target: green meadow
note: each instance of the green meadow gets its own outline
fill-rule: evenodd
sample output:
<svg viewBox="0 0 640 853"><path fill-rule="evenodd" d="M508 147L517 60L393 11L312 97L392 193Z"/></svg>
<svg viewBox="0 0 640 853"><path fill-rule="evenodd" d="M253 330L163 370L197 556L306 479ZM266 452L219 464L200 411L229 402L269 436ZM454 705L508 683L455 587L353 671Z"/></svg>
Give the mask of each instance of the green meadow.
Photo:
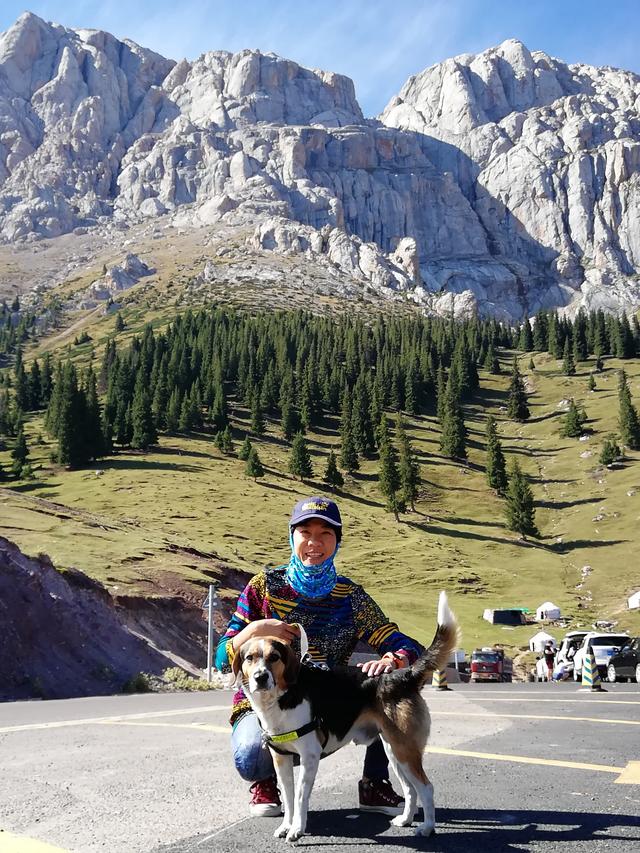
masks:
<svg viewBox="0 0 640 853"><path fill-rule="evenodd" d="M591 625L596 619L608 619L637 635L640 631L640 612L626 610L626 598L640 587L635 545L640 514L640 453L628 453L623 463L609 470L597 462L604 437L618 428L617 370L624 365L635 402L640 398L640 361L607 360L593 392L586 390L591 361L578 364L577 376L565 377L560 362L534 352L535 370L528 369L531 353L520 354L520 366L530 392L531 419L523 424L508 421L504 410L511 353L502 353L503 375L494 377L481 370L481 391L464 413L469 435L467 464L453 461L439 454L439 425L432 410L405 423L421 462L422 492L415 511L404 514L398 524L386 510L377 486L377 460L365 460L337 495L345 523L344 541L337 560L339 571L363 583L401 628L426 642L434 630L438 590L445 589L462 625L464 649L493 642L522 647L537 628L492 626L481 618L484 608L519 606L532 610L547 599L557 603L574 627ZM219 579L223 597L235 598L241 582L236 570L252 573L288 559L287 519L293 503L303 495L327 491L321 482L328 454L339 447L336 419L328 418L322 428L308 435L315 475L304 484L287 473L290 446L281 438L277 423L269 422L266 435L253 438L267 475L256 483L244 475L245 462L216 450L212 433L164 436L152 452L118 452L89 468L68 471L50 462L52 448L40 415L29 418L25 428L36 478L28 481L6 481L0 492L0 532L30 554L47 553L59 568L77 567L119 595L186 595L196 602L211 578ZM487 486L484 474L486 415L495 415L508 462L516 456L531 480L537 504L538 539L522 540L504 526L504 503ZM114 316L75 325L74 331L25 354L25 361L49 348L86 364L93 346L98 364L101 345L113 331ZM566 401L572 397L583 404L588 416L586 440L560 438L560 424ZM230 400L236 451L249 428L249 413ZM160 326L165 320L164 310L150 314L141 308L126 313L129 335L149 319ZM84 326L94 342L73 347L73 338ZM10 468L9 447L0 452L0 466Z"/></svg>

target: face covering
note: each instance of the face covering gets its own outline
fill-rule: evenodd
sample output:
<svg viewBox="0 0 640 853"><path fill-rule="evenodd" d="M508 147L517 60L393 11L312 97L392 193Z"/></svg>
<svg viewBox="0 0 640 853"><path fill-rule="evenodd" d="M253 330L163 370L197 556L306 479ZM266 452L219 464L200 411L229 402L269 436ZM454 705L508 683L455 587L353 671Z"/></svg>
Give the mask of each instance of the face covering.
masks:
<svg viewBox="0 0 640 853"><path fill-rule="evenodd" d="M339 547L338 543L332 555L320 564L309 566L305 566L299 557L295 554L293 542L293 531L290 535L291 556L286 572L287 581L296 592L306 598L318 599L327 596L333 589L337 581L337 574L334 563L334 559Z"/></svg>

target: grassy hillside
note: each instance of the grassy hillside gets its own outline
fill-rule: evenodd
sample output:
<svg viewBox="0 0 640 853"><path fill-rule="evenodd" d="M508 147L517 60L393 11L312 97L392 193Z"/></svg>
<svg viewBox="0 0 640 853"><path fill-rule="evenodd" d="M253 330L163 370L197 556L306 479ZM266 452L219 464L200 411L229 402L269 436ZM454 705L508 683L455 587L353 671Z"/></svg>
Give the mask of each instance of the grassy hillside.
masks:
<svg viewBox="0 0 640 853"><path fill-rule="evenodd" d="M640 634L640 614L626 611L626 597L640 585L634 557L640 502L640 454L631 453L617 470L604 469L597 460L604 435L617 429L617 361L609 359L593 393L586 390L591 362L580 363L577 376L562 376L559 362L535 353L536 370L528 371L529 353L520 361L530 389L531 420L523 425L504 420L507 378L481 372L481 393L465 414L470 435L469 464L461 465L439 455L439 426L433 412L407 422L408 431L421 459L424 490L415 512L406 514L399 524L385 511L376 483L377 461L366 461L338 496L345 520L345 536L338 569L362 582L407 632L428 641L434 628L437 590L446 589L461 621L467 651L480 643L524 644L536 629L493 627L481 619L484 607L521 606L533 609L548 598L558 604L576 627L603 618L615 619L621 627ZM67 471L53 465L40 415L25 426L37 479L0 489L0 532L29 553L47 552L58 566L76 566L120 593L174 591L207 579L215 560L251 572L287 561L287 518L293 503L302 495L324 490L320 482L330 448L338 448L337 421L328 420L322 430L308 435L317 479L303 484L286 474L289 448L271 422L266 435L255 441L268 475L256 484L244 476L244 462L215 450L212 435L164 436L152 453L119 453L89 469ZM503 502L488 489L484 477L484 432L487 413L496 415L507 458L517 455L535 490L540 540L523 542L504 527ZM584 402L592 432L587 441L559 437L562 402L571 396ZM113 316L87 324L97 351L113 326ZM248 428L248 412L237 407L232 414L236 450ZM91 345L68 348L68 338L57 339L53 348L86 362ZM624 362L633 396L640 395L640 362ZM162 312L149 316L141 309L126 316L131 331L148 319L163 322ZM0 464L9 467L9 450L0 453ZM238 592L228 583L222 593L230 597ZM503 354L506 371L511 354Z"/></svg>

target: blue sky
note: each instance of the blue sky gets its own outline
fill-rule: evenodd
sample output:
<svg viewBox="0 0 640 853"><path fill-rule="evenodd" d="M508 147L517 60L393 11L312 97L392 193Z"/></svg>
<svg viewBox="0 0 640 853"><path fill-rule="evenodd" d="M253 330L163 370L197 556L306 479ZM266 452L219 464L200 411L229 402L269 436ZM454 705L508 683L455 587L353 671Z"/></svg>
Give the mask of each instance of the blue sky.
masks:
<svg viewBox="0 0 640 853"><path fill-rule="evenodd" d="M104 29L119 37L127 37L168 57L193 59L206 50L224 49L233 51L248 47L277 53L307 66L342 72L354 80L358 98L365 115L377 115L410 75L451 56L465 52L478 52L513 36L523 41L531 50L542 50L565 61L622 67L640 73L640 3L635 0L505 0L351 0L326 0L322 3L287 0L152 0L99 0L35 0L27 8L39 16L73 28L84 27ZM4 0L0 5L0 31L5 31L26 8L22 3Z"/></svg>

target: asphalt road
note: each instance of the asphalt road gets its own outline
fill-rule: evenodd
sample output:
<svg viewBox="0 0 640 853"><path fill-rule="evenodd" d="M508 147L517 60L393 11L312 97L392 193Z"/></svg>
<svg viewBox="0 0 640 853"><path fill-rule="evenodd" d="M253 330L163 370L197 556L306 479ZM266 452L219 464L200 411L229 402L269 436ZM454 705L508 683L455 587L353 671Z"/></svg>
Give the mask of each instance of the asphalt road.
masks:
<svg viewBox="0 0 640 853"><path fill-rule="evenodd" d="M364 748L351 746L322 762L312 797L308 833L296 846L331 853L359 853L376 847L396 851L555 851L630 851L640 851L640 690L637 685L607 685L608 693L587 694L571 684L456 685L449 693L426 689L434 725L425 767L435 786L437 834L428 839L414 837L410 828L392 828L384 817L357 813L357 786ZM290 849L286 842L271 837L278 820L248 818L246 784L235 774L229 748L229 691L211 693L128 696L0 705L0 853L53 853L35 840L75 853L221 853L259 850L263 853Z"/></svg>

